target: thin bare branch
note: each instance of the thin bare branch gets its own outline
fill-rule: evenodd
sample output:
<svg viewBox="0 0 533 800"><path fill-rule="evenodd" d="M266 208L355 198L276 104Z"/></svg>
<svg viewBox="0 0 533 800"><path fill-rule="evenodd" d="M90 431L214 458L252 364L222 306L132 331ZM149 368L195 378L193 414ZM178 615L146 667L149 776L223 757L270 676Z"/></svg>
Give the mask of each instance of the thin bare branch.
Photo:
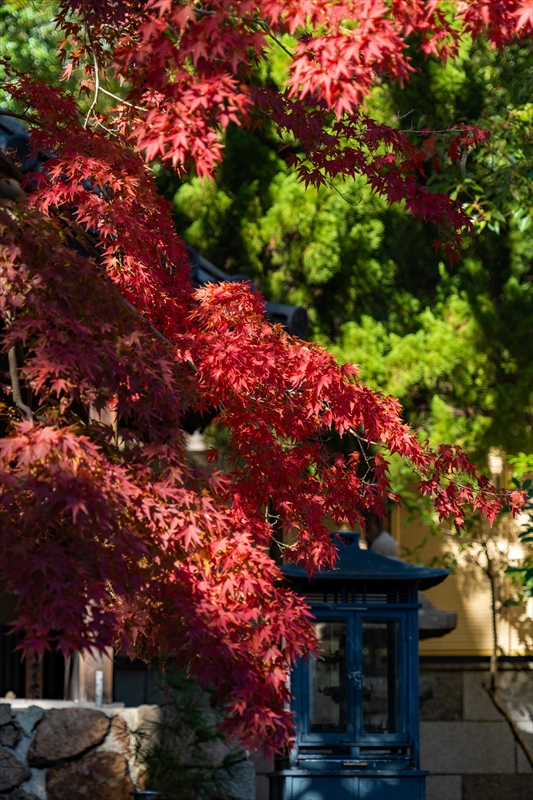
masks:
<svg viewBox="0 0 533 800"><path fill-rule="evenodd" d="M93 100L89 109L86 116L83 128L86 129L91 115L97 103L100 90L99 68L97 59L96 55L93 50L93 58L95 73L95 84L94 95Z"/></svg>
<svg viewBox="0 0 533 800"><path fill-rule="evenodd" d="M336 192L343 200L345 202L349 205L355 208L361 205L362 201L354 202L351 200L336 187L331 179L326 178L326 182L332 190Z"/></svg>
<svg viewBox="0 0 533 800"><path fill-rule="evenodd" d="M509 725L516 740L521 747L530 765L533 767L533 752L527 741L508 710L499 697L497 691L492 690L485 685L484 688L494 705L505 718Z"/></svg>
<svg viewBox="0 0 533 800"><path fill-rule="evenodd" d="M398 111L396 115L396 118L399 120L403 119L410 115L412 113L414 113L415 109L411 109L411 110L403 114L402 115L398 109Z"/></svg>
<svg viewBox="0 0 533 800"><path fill-rule="evenodd" d="M101 128L107 132L110 135L114 137L118 137L119 134L117 132L112 130L106 126L100 121L98 121L97 126Z"/></svg>
<svg viewBox="0 0 533 800"><path fill-rule="evenodd" d="M23 402L22 398L18 373L18 368L16 356L16 348L14 344L8 351L9 370L12 388L12 395L16 406L26 420L33 422L33 414L30 408Z"/></svg>
<svg viewBox="0 0 533 800"><path fill-rule="evenodd" d="M146 113L147 109L141 107L133 104L109 91L100 86L100 92L112 98L129 107Z"/></svg>
<svg viewBox="0 0 533 800"><path fill-rule="evenodd" d="M285 46L271 29L269 24L264 20L258 20L254 19L253 22L259 25L266 34L292 59L295 59L295 55Z"/></svg>

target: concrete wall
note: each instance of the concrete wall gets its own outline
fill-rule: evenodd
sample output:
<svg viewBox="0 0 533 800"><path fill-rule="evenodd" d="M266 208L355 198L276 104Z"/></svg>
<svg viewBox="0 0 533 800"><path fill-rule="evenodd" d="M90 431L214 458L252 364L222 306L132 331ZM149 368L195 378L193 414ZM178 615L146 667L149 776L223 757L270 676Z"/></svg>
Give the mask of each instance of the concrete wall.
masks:
<svg viewBox="0 0 533 800"><path fill-rule="evenodd" d="M434 664L425 666L421 671L420 691L421 697L421 767L431 772L427 784L427 800L533 800L533 772L504 717L495 707L483 687L490 681L487 668L475 665L446 665ZM500 678L500 695L529 744L533 748L533 671L531 663L518 668L502 667Z"/></svg>
<svg viewBox="0 0 533 800"><path fill-rule="evenodd" d="M269 800L269 783L268 774L273 771L274 765L272 760L264 758L261 754L251 754L251 760L254 765L256 773L256 800Z"/></svg>
<svg viewBox="0 0 533 800"><path fill-rule="evenodd" d="M51 701L18 701L0 704L0 797L12 800L86 800L89 796L104 800L129 800L129 792L138 785L139 774L133 757L131 733L158 712L156 707L121 708L117 705L97 710L90 704L76 704ZM422 666L420 685L422 768L430 772L427 784L427 800L533 800L533 772L506 721L493 705L483 687L490 677L484 665L430 663ZM533 748L533 663L501 667L500 694L529 743ZM229 795L236 800L269 800L268 777L273 763L259 756L252 756L256 777L254 790L252 775L246 774Z"/></svg>

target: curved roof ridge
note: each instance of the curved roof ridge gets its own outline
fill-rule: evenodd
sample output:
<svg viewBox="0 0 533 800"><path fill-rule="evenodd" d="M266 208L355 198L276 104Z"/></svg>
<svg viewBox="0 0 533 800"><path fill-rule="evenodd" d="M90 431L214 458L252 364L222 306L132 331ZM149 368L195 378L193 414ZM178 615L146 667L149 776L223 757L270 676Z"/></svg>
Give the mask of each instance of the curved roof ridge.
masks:
<svg viewBox="0 0 533 800"><path fill-rule="evenodd" d="M417 582L419 589L424 590L432 587L442 582L451 571L447 569L426 567L412 564L376 553L370 550L364 550L359 547L359 534L354 532L334 531L331 535L337 537L338 560L334 569L320 569L310 576L304 568L295 564L286 564L281 567L282 573L289 579L306 579L310 581L351 580L365 582Z"/></svg>

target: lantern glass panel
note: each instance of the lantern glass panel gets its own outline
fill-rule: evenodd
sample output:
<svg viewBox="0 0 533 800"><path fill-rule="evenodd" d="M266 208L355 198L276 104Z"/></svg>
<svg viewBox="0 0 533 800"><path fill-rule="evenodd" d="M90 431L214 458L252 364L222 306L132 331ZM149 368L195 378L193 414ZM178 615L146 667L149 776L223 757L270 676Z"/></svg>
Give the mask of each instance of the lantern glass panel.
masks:
<svg viewBox="0 0 533 800"><path fill-rule="evenodd" d="M363 623L362 649L363 653L363 728L365 733L376 734L397 733L399 729L399 644L400 625L398 620L368 620Z"/></svg>
<svg viewBox="0 0 533 800"><path fill-rule="evenodd" d="M347 625L346 621L329 621L315 623L321 653L319 659L310 661L310 729L312 733L343 733L347 731L347 658L346 647Z"/></svg>

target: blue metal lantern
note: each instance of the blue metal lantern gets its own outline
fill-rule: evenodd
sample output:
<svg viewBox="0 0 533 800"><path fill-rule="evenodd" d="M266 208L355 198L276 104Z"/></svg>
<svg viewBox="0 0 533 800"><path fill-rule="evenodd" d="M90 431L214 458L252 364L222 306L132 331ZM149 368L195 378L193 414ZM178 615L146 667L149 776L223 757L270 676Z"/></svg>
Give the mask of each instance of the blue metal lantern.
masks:
<svg viewBox="0 0 533 800"><path fill-rule="evenodd" d="M292 672L291 685L297 730L295 746L289 756L277 759L276 770L270 777L270 800L425 800L425 773L419 769L418 650L418 591L435 586L447 576L448 570L416 566L359 548L359 534L339 532L339 558L335 569L318 571L311 579L303 568L293 565L282 566L282 571L297 592L304 596L312 608L321 654L319 659L299 663Z"/></svg>

